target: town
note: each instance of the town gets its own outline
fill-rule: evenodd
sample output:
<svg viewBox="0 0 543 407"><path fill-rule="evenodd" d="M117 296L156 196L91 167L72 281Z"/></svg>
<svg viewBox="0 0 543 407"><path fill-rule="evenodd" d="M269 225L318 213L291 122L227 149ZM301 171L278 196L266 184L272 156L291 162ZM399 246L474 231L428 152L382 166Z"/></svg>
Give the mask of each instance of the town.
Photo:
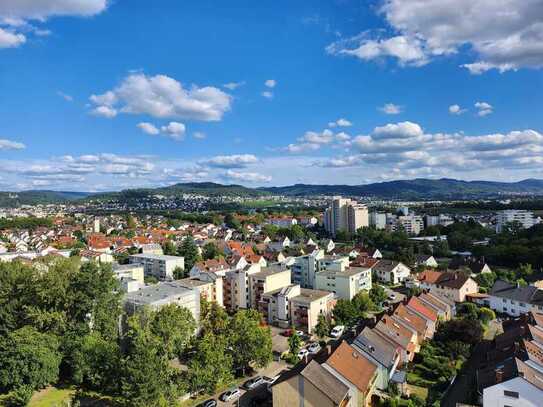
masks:
<svg viewBox="0 0 543 407"><path fill-rule="evenodd" d="M478 405L493 406L514 397L519 403L536 403L543 398L539 377L543 367L543 281L541 247L543 224L533 211L509 209L469 216L469 212L418 214L404 202L390 203L391 212L375 210L384 206L340 197L318 198L322 209L299 203L294 215L290 207L229 212L166 212L162 214L117 211L95 215L78 206L69 211L65 206L31 206L5 211L0 223L1 332L6 333L0 364L7 374L0 382L12 398L25 403L42 388L73 397L152 406L158 399L190 405L434 406Z"/></svg>

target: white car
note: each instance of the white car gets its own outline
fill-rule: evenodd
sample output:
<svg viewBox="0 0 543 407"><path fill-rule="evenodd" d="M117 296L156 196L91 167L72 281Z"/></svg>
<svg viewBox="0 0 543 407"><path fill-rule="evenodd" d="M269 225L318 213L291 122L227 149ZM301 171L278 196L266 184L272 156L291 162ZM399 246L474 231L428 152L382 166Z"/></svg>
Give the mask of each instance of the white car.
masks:
<svg viewBox="0 0 543 407"><path fill-rule="evenodd" d="M228 390L221 394L220 399L221 401L225 402L232 401L238 399L241 395L241 391L237 388L232 389Z"/></svg>
<svg viewBox="0 0 543 407"><path fill-rule="evenodd" d="M314 342L309 345L307 349L308 349L309 353L313 354L317 354L321 349L321 347L319 343L318 342Z"/></svg>
<svg viewBox="0 0 543 407"><path fill-rule="evenodd" d="M337 326L336 326L331 330L330 335L333 338L337 338L341 337L345 329L345 326L339 325Z"/></svg>
<svg viewBox="0 0 543 407"><path fill-rule="evenodd" d="M303 359L305 356L309 354L309 351L307 349L303 348L304 349L300 349L300 350L297 355L297 356L299 359Z"/></svg>

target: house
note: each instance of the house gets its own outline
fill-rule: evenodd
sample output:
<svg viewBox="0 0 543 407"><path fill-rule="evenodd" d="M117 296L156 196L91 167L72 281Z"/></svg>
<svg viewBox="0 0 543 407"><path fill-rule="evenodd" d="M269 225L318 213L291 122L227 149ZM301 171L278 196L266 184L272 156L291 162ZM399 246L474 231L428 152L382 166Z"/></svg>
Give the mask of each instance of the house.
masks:
<svg viewBox="0 0 543 407"><path fill-rule="evenodd" d="M472 275L476 275L482 273L491 273L492 271L486 262L484 258L477 258L470 256L455 256L451 261L448 266L449 269L454 270L460 270L464 269L470 271Z"/></svg>
<svg viewBox="0 0 543 407"><path fill-rule="evenodd" d="M349 387L316 361L312 360L309 364L305 365L300 364L304 370L294 369L282 376L272 385L273 406L280 406L326 407L346 407L351 406L349 395Z"/></svg>
<svg viewBox="0 0 543 407"><path fill-rule="evenodd" d="M147 244L144 244L140 246L140 252L144 254L148 254L163 255L163 251L162 246L156 243L151 243Z"/></svg>
<svg viewBox="0 0 543 407"><path fill-rule="evenodd" d="M191 277L175 281L181 286L190 289L194 289L198 291L201 298L208 302L216 302L218 305L223 306L223 285L221 280L218 285L215 281L208 281L203 279L197 278L189 278Z"/></svg>
<svg viewBox="0 0 543 407"><path fill-rule="evenodd" d="M195 263L191 270L189 274L191 277L195 277L204 272L209 272L216 273L223 276L225 275L226 271L230 269L229 264L222 257L219 259L211 259Z"/></svg>
<svg viewBox="0 0 543 407"><path fill-rule="evenodd" d="M393 321L416 332L417 336L418 343L421 344L426 339L430 339L433 337L433 333L430 328L428 321L417 313L416 313L402 304L399 304L395 310L392 316Z"/></svg>
<svg viewBox="0 0 543 407"><path fill-rule="evenodd" d="M397 261L391 260L379 260L373 267L372 269L375 273L376 278L381 281L394 284L398 284L402 282L409 277L410 273L410 269L402 263Z"/></svg>
<svg viewBox="0 0 543 407"><path fill-rule="evenodd" d="M423 255L417 255L415 261L415 267L422 266L436 268L438 267L438 264L435 258L431 255L427 255L421 254Z"/></svg>
<svg viewBox="0 0 543 407"><path fill-rule="evenodd" d="M518 316L530 312L539 312L543 311L543 291L533 286L521 286L518 284L509 283L502 280L497 280L494 284L489 293L487 300L490 308L499 313L504 313L513 316Z"/></svg>
<svg viewBox="0 0 543 407"><path fill-rule="evenodd" d="M371 362L377 366L377 376L375 385L377 389L386 390L392 377L401 361L401 347L376 330L367 327L356 337L353 343L354 348L361 352Z"/></svg>
<svg viewBox="0 0 543 407"><path fill-rule="evenodd" d="M407 309L408 309L427 321L427 325L428 335L432 336L435 332L437 326L438 320L438 315L436 311L418 298L416 297L411 297L406 305Z"/></svg>
<svg viewBox="0 0 543 407"><path fill-rule="evenodd" d="M354 347L343 341L322 366L329 371L343 383L348 386L351 404L353 406L371 406L371 396L375 387L377 376L377 365L371 361L361 352Z"/></svg>
<svg viewBox="0 0 543 407"><path fill-rule="evenodd" d="M306 332L311 334L318 322L318 316L321 315L329 316L332 310L335 305L334 294L327 291L300 288L300 294L291 298L289 304L291 321L293 326Z"/></svg>
<svg viewBox="0 0 543 407"><path fill-rule="evenodd" d="M79 254L79 257L80 255L82 261L96 261L102 263L112 263L113 261L113 257L110 253L104 252L100 252L92 250L81 250Z"/></svg>
<svg viewBox="0 0 543 407"><path fill-rule="evenodd" d="M371 269L359 267L343 267L342 269L338 270L321 271L316 274L315 283L315 288L319 290L324 290L333 292L337 298L350 300L358 293L362 290L371 291L372 283L372 276Z"/></svg>
<svg viewBox="0 0 543 407"><path fill-rule="evenodd" d="M448 321L454 316L456 311L454 302L450 301L445 298L441 298L429 293L424 292L418 296L418 299L424 303L428 307L432 308L437 314L439 319L443 321Z"/></svg>
<svg viewBox="0 0 543 407"><path fill-rule="evenodd" d="M395 321L393 317L385 314L374 328L381 333L389 338L393 342L397 344L402 349L401 356L401 361L403 365L413 360L414 356L420 349L417 332L413 329L399 323Z"/></svg>
<svg viewBox="0 0 543 407"><path fill-rule="evenodd" d="M417 279L420 284L420 288L430 291L434 296L456 302L466 302L466 295L477 293L479 288L477 283L471 277L459 272L441 272L430 270L426 270L418 274Z"/></svg>

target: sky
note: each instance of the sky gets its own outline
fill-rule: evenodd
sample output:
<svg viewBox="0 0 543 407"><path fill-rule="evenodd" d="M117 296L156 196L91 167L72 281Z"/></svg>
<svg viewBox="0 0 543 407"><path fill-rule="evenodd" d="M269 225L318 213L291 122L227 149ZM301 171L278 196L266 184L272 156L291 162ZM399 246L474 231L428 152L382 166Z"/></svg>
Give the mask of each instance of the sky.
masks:
<svg viewBox="0 0 543 407"><path fill-rule="evenodd" d="M543 0L252 0L152 0L0 0L0 190L48 189L92 192L205 181L253 186L308 184L355 184L417 178L447 178L508 181L543 177Z"/></svg>

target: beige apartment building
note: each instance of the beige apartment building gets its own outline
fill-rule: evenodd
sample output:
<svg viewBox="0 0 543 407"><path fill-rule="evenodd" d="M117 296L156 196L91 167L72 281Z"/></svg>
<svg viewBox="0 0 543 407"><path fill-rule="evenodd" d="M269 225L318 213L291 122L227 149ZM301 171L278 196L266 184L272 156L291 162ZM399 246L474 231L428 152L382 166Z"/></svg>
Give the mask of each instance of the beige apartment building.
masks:
<svg viewBox="0 0 543 407"><path fill-rule="evenodd" d="M312 333L318 322L318 317L320 314L329 315L335 305L334 293L328 291L307 289L301 288L299 295L291 298L289 304L291 321L292 325L310 334Z"/></svg>
<svg viewBox="0 0 543 407"><path fill-rule="evenodd" d="M360 204L353 200L337 197L333 201L330 207L325 211L324 218L324 224L326 231L334 236L341 231L353 234L361 227L365 227L369 226L369 218L368 209L365 204Z"/></svg>
<svg viewBox="0 0 543 407"><path fill-rule="evenodd" d="M291 284L291 270L282 266L272 266L264 268L260 272L249 275L250 297L250 306L254 309L260 309L260 304L263 294L285 287Z"/></svg>

